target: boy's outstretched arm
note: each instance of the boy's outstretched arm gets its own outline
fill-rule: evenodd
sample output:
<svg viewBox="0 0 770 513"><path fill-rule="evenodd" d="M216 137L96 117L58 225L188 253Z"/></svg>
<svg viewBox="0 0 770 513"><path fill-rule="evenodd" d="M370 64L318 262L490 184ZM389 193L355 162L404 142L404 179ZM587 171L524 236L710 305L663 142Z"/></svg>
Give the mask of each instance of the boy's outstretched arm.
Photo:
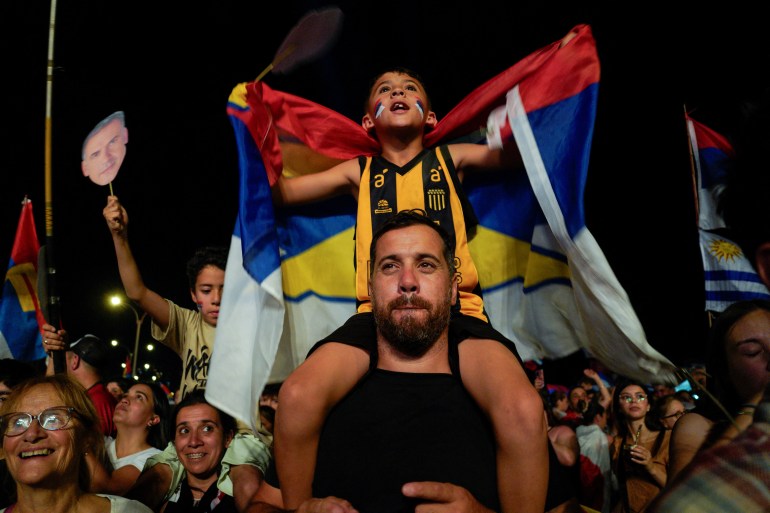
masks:
<svg viewBox="0 0 770 513"><path fill-rule="evenodd" d="M279 206L286 205L295 205L317 201L348 193L357 198L360 179L360 171L357 159L352 159L341 163L327 170L290 178L281 176L272 188L272 195L274 204Z"/></svg>
<svg viewBox="0 0 770 513"><path fill-rule="evenodd" d="M517 169L524 166L516 144L512 142L501 149L492 149L488 145L465 143L448 145L449 151L461 181L467 173L501 170L506 169Z"/></svg>
<svg viewBox="0 0 770 513"><path fill-rule="evenodd" d="M126 294L129 299L136 301L143 310L148 313L155 323L161 328L165 330L169 322L170 308L165 299L145 285L140 272L129 245L127 231L128 215L116 196L108 196L108 204L103 210L103 215L112 235L120 275Z"/></svg>
<svg viewBox="0 0 770 513"><path fill-rule="evenodd" d="M543 513L545 506L548 477L548 439L542 399L529 381L517 359L503 344L494 340L466 339L459 346L461 376L466 388L490 419L494 430L497 446L498 489L503 513Z"/></svg>
<svg viewBox="0 0 770 513"><path fill-rule="evenodd" d="M291 373L281 386L279 393L279 406L276 411L276 415L273 447L279 482L284 504L287 509L297 508L304 501L312 498L312 485L320 433L329 410L347 394L368 370L369 355L357 347L331 342L320 346L300 365Z"/></svg>

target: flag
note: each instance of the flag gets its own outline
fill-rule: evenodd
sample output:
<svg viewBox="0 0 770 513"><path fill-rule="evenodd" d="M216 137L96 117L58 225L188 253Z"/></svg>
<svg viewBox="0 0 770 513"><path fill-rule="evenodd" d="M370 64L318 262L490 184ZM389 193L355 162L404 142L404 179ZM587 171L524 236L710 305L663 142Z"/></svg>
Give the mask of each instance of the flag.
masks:
<svg viewBox="0 0 770 513"><path fill-rule="evenodd" d="M559 40L535 52L472 91L425 136L424 147L461 140L486 144L483 129L491 110L507 103L519 126L515 138L528 168L467 177L463 185L481 223L470 245L479 275L487 311L494 327L514 341L523 359L557 358L584 348L614 371L646 381L664 376L673 366L647 343L641 326L626 295L584 224L583 194L595 114L599 71L594 39L588 25L574 27L575 37L561 49ZM280 176L319 171L356 156L379 154L379 145L358 123L314 102L270 88L264 81L236 85L226 108L235 129L241 178L241 204L226 274L225 290L208 380L207 397L220 408L246 421L254 418L261 388L268 382L282 381L305 357L312 344L341 325L355 311L354 260L355 201L347 197L291 208L272 208L269 186ZM252 263L260 272L246 272L242 264L247 262L248 248L240 243L242 235L251 238ZM236 381L250 390L253 397L236 397L228 392ZM245 212L251 212L255 222L243 225Z"/></svg>
<svg viewBox="0 0 770 513"><path fill-rule="evenodd" d="M539 340L546 357L563 356L579 346L616 373L648 382L674 378L675 366L648 343L644 332L627 295L618 281L598 244L586 226L583 201L598 95L600 69L594 41L589 26L582 26L574 39L540 63L536 71L521 78L506 96L506 111L525 166L530 188L540 211L531 213L533 225L527 267L524 271L520 306L508 306L515 319L514 333L534 347ZM500 222L509 223L511 218L501 218Z"/></svg>
<svg viewBox="0 0 770 513"><path fill-rule="evenodd" d="M258 423L258 397L267 381L276 353L283 326L285 312L277 233L268 178L261 150L250 133L247 123L236 117L231 117L239 152L240 183L239 188L239 208L229 250L222 303L209 370L206 397L215 406L257 429ZM247 390L251 393L233 394L232 390Z"/></svg>
<svg viewBox="0 0 770 513"><path fill-rule="evenodd" d="M122 377L126 378L132 376L132 365L131 356L127 354L125 361L123 365L123 370Z"/></svg>
<svg viewBox="0 0 770 513"><path fill-rule="evenodd" d="M726 138L685 114L688 135L692 158L692 170L695 187L695 195L700 245L704 271L705 295L705 311L721 312L733 302L755 298L770 299L770 293L739 246L725 235L729 232L718 210L719 197L725 186L728 169L735 155L732 146Z"/></svg>
<svg viewBox="0 0 770 513"><path fill-rule="evenodd" d="M21 213L0 300L0 358L14 358L19 360L30 361L41 359L46 356L42 346L41 328L44 320L37 295L37 262L40 248L35 226L31 200L25 197L22 203Z"/></svg>

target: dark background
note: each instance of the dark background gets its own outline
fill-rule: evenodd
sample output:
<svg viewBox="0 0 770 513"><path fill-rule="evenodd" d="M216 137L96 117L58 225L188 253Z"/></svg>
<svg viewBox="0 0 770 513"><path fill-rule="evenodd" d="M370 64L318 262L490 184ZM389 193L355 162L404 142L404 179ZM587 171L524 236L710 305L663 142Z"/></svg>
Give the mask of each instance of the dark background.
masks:
<svg viewBox="0 0 770 513"><path fill-rule="evenodd" d="M107 295L122 291L110 236L101 214L110 189L92 184L80 171L80 147L85 136L97 122L116 110L124 110L129 134L128 154L113 187L130 214L130 240L147 285L186 307L191 306L184 268L195 247L228 244L236 214L237 180L236 142L224 107L235 84L252 80L269 64L285 35L309 9L338 4L345 14L341 36L327 56L284 75L269 74L264 80L271 86L314 100L359 121L369 78L391 64L409 67L423 74L437 114L442 117L471 90L530 53L564 36L578 22L592 25L602 68L598 113L586 193L587 224L625 288L653 346L678 364L703 357L706 320L689 161L683 115L685 105L695 118L729 137L736 127L739 103L762 91L768 60L761 14L732 3L715 12L699 12L700 3L666 3L625 4L620 8L538 2L497 6L476 2L429 1L393 2L344 1L335 3L303 1L117 2L84 0L58 2L55 27L52 123L53 238L63 325L76 337L90 332L133 349L135 327L133 313L108 307ZM6 269L24 195L32 198L40 241L45 244L44 130L50 10L47 2L8 0L0 3L0 56L2 64L0 185L0 269ZM179 364L172 353L157 348L153 356L143 351L174 385ZM142 342L149 342L149 320L143 325Z"/></svg>

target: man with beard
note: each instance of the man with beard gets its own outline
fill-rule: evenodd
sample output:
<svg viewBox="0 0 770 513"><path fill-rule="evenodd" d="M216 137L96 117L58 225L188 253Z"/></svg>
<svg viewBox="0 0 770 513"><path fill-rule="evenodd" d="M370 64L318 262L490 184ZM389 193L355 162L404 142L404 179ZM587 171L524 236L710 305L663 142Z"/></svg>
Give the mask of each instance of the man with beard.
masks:
<svg viewBox="0 0 770 513"><path fill-rule="evenodd" d="M372 353L370 371L328 415L321 434L313 479L313 499L304 502L297 511L319 511L383 513L413 512L418 504L442 505L456 511L480 512L501 510L498 494L495 442L489 421L462 384L458 363L458 335L450 329L451 306L457 299L459 277L451 240L442 228L416 210L397 213L373 238L370 253L369 289L375 328L370 332L377 348ZM255 497L247 511L251 513L283 511L265 504ZM540 398L532 386L521 394L524 401L538 404ZM544 428L543 439L530 440L533 451L546 444Z"/></svg>

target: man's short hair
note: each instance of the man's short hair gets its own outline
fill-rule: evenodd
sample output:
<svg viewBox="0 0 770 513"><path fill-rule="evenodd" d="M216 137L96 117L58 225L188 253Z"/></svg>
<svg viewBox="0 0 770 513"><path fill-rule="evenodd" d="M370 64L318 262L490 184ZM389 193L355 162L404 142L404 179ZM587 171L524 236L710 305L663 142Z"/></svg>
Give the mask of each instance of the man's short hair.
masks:
<svg viewBox="0 0 770 513"><path fill-rule="evenodd" d="M458 266L454 253L454 240L442 227L429 218L424 210L418 209L400 211L385 222L374 235L371 242L370 251L370 264L369 275L373 276L376 251L376 246L379 239L386 233L390 231L416 225L422 225L427 226L434 230L440 237L443 242L443 254L448 264L450 276L454 276Z"/></svg>
<svg viewBox="0 0 770 513"><path fill-rule="evenodd" d="M80 358L93 367L99 372L104 372L109 361L108 346L98 337L91 334L87 334L70 344L69 351L77 354Z"/></svg>
<svg viewBox="0 0 770 513"><path fill-rule="evenodd" d="M85 160L86 157L85 152L86 145L94 135L112 122L116 120L120 122L121 128L125 127L125 115L123 111L116 111L102 120L88 133L83 142L81 152L81 160Z"/></svg>
<svg viewBox="0 0 770 513"><path fill-rule="evenodd" d="M207 266L213 266L224 271L226 268L228 253L228 248L222 247L209 246L198 249L187 262L187 275L190 289L194 291L197 277L201 270Z"/></svg>

